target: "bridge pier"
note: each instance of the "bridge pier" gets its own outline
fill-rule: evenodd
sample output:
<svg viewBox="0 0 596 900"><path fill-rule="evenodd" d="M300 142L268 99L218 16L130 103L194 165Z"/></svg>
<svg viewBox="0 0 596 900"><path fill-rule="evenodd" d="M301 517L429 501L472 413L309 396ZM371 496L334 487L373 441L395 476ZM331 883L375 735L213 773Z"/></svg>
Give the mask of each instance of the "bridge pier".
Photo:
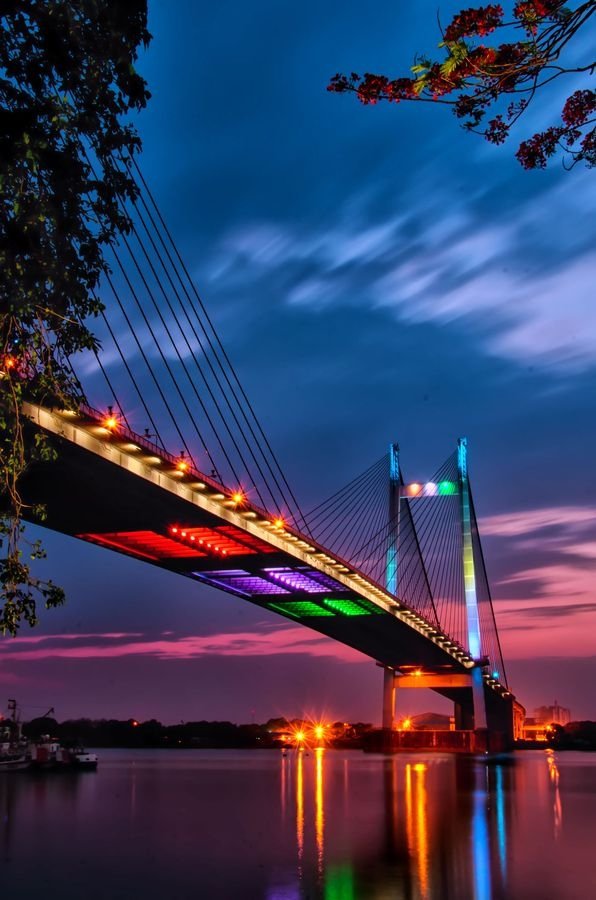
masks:
<svg viewBox="0 0 596 900"><path fill-rule="evenodd" d="M403 688L431 689L452 700L454 705L455 731L469 733L469 750L480 753L501 751L511 749L513 742L513 698L509 701L491 690L484 683L480 664L468 673L441 674L418 672L406 675L397 673L391 667L383 666L383 705L381 749L388 753L396 749L395 736L395 710L396 690Z"/></svg>
<svg viewBox="0 0 596 900"><path fill-rule="evenodd" d="M473 703L462 698L461 700L454 701L454 711L455 729L459 731L469 731L474 730L474 714Z"/></svg>
<svg viewBox="0 0 596 900"><path fill-rule="evenodd" d="M382 727L384 732L392 732L395 724L395 706L396 684L396 676L394 670L384 666L383 673L383 698L382 721Z"/></svg>

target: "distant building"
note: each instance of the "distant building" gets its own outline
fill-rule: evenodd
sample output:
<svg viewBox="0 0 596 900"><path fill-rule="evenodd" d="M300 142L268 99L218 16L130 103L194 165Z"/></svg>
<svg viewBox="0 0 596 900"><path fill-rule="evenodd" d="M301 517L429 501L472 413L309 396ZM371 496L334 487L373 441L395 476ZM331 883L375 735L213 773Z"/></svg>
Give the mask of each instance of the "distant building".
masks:
<svg viewBox="0 0 596 900"><path fill-rule="evenodd" d="M549 737L550 728L553 724L564 725L568 724L571 720L571 712L568 708L560 707L556 699L552 706L542 706L534 710L534 716L525 718L523 733L524 740L540 741L546 741Z"/></svg>
<svg viewBox="0 0 596 900"><path fill-rule="evenodd" d="M534 719L538 722L546 724L552 724L567 725L571 720L571 712L569 709L559 706L558 702L556 699L553 706L541 706L534 711Z"/></svg>
<svg viewBox="0 0 596 900"><path fill-rule="evenodd" d="M397 730L432 731L445 731L454 730L454 717L438 713L429 712L402 719L397 725Z"/></svg>

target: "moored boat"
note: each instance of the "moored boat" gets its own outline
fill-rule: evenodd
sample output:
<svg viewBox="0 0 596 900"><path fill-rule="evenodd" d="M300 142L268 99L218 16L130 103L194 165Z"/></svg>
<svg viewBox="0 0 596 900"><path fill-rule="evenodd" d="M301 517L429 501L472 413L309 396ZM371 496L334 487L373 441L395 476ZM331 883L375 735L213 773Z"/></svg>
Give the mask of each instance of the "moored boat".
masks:
<svg viewBox="0 0 596 900"><path fill-rule="evenodd" d="M70 756L70 763L73 767L78 769L93 770L97 768L98 764L98 758L97 754L89 752L84 748L79 746L71 749L69 752Z"/></svg>
<svg viewBox="0 0 596 900"><path fill-rule="evenodd" d="M31 768L31 759L26 753L18 753L10 754L0 752L0 773L5 772L22 771Z"/></svg>
<svg viewBox="0 0 596 900"><path fill-rule="evenodd" d="M70 747L63 747L58 740L48 734L42 735L35 740L28 740L22 736L20 716L16 701L8 700L9 718L3 719L0 715L0 773L19 771L30 769L34 772L96 770L98 765L98 756L77 744Z"/></svg>
<svg viewBox="0 0 596 900"><path fill-rule="evenodd" d="M20 718L16 701L11 699L8 703L9 719L0 719L0 773L27 770L31 765L31 756L28 743L22 736Z"/></svg>

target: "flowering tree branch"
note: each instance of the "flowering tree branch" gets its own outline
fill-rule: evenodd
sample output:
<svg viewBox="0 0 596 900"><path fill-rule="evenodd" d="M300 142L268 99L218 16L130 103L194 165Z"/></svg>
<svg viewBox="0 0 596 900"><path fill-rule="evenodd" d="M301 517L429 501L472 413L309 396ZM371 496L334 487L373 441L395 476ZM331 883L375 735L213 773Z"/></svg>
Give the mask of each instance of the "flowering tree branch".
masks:
<svg viewBox="0 0 596 900"><path fill-rule="evenodd" d="M501 144L506 140L512 127L534 99L537 91L564 75L591 76L596 69L596 59L576 65L566 59L569 43L596 12L596 0L585 0L574 7L563 0L525 0L514 5L510 18L506 18L503 6L496 4L462 10L442 32L441 48L446 56L440 61L420 57L411 68L412 76L393 79L369 73L333 76L327 89L336 93L353 92L363 104L369 105L384 101L398 103L403 101L432 102L450 105L465 129L481 133L490 143ZM583 161L589 168L596 165L596 91L586 87L574 91L563 104L560 121L522 142L515 155L525 169L544 168L551 157L560 149L572 166ZM504 37L503 42L481 40L489 35ZM489 109L496 114L488 118Z"/></svg>

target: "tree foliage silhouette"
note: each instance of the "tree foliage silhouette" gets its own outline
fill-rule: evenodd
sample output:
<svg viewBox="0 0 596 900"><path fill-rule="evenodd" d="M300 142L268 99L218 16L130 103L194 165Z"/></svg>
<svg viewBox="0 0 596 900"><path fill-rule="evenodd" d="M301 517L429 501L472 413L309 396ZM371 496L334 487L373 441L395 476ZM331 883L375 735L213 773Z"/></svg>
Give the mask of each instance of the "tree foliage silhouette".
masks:
<svg viewBox="0 0 596 900"><path fill-rule="evenodd" d="M336 93L353 92L362 103L424 101L450 105L465 129L478 132L495 145L503 143L514 125L534 101L538 92L564 76L572 77L575 83L594 74L596 62L592 57L578 65L572 43L596 11L596 0L572 4L559 0L527 0L514 4L508 17L500 4L463 9L442 32L443 59L417 58L411 76L391 79L384 75L366 74L334 75L327 89ZM520 143L516 156L525 169L544 168L551 157L560 149L568 166L583 162L589 167L596 166L596 91L583 85L568 96L562 107L560 120ZM490 42L483 41L491 34Z"/></svg>
<svg viewBox="0 0 596 900"><path fill-rule="evenodd" d="M5 0L0 7L0 212L2 223L0 238L0 507L0 631L15 635L22 621L36 624L36 600L43 599L48 607L62 603L65 595L57 585L34 577L29 561L46 555L39 542L29 544L23 537L23 517L43 519L43 507L25 507L19 490L23 473L34 460L51 458L54 452L41 435L25 440L22 406L24 400L74 409L83 398L68 359L79 351L95 347L95 339L87 323L102 310L94 291L106 266L103 250L130 227L119 200L136 196L136 187L119 160L139 150L140 140L127 115L145 106L149 96L145 81L134 68L140 46L149 44L146 0Z"/></svg>

